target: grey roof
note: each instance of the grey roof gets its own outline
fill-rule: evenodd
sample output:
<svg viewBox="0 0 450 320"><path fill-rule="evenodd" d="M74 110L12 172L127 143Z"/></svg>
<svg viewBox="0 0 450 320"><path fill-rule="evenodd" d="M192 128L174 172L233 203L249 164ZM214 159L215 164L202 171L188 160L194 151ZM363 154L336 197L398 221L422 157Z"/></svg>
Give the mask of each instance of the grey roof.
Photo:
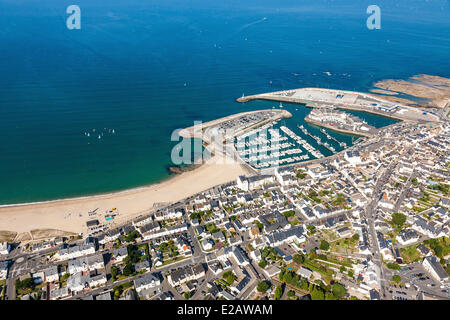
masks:
<svg viewBox="0 0 450 320"><path fill-rule="evenodd" d="M134 280L135 286L137 288L147 285L153 282L157 282L160 280L156 275L152 273L147 273L149 274L145 274L142 278L138 278Z"/></svg>
<svg viewBox="0 0 450 320"><path fill-rule="evenodd" d="M428 257L426 257L425 260L427 260L430 264L435 272L436 272L440 279L444 279L448 278L448 274L447 273L439 262L437 258L438 257L432 256Z"/></svg>
<svg viewBox="0 0 450 320"><path fill-rule="evenodd" d="M56 266L51 266L43 270L46 277L52 276L53 275L58 274L58 267Z"/></svg>
<svg viewBox="0 0 450 320"><path fill-rule="evenodd" d="M285 240L294 235L300 238L304 233L305 232L303 227L301 226L296 226L284 231L274 232L271 234L267 235L268 240L272 243L285 241Z"/></svg>
<svg viewBox="0 0 450 320"><path fill-rule="evenodd" d="M109 292L105 292L107 293L100 294L95 297L95 300L112 300L111 297L111 293Z"/></svg>
<svg viewBox="0 0 450 320"><path fill-rule="evenodd" d="M113 249L113 257L123 256L127 256L128 254L128 252L127 247L123 246L115 249Z"/></svg>

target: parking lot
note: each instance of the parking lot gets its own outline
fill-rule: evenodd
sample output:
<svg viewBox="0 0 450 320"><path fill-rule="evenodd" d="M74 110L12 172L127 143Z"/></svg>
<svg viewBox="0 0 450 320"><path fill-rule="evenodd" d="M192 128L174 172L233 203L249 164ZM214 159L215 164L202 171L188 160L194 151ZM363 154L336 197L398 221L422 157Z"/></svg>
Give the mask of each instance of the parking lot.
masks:
<svg viewBox="0 0 450 320"><path fill-rule="evenodd" d="M402 282L407 282L411 283L411 289L419 290L425 292L427 292L439 296L450 298L450 294L448 292L448 286L445 287L439 282L432 277L430 275L424 268L421 263L414 263L405 268L395 273L399 275L402 279Z"/></svg>

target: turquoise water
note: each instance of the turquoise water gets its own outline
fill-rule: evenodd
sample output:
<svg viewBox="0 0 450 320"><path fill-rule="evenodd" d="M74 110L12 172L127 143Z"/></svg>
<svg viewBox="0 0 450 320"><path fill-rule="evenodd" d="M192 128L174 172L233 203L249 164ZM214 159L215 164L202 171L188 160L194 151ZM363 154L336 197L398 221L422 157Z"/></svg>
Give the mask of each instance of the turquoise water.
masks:
<svg viewBox="0 0 450 320"><path fill-rule="evenodd" d="M447 1L377 1L382 10L382 30L371 31L365 28L367 1L226 1L200 1L84 0L76 1L82 12L82 30L68 30L65 25L66 7L75 3L63 0L0 0L0 204L40 201L107 192L145 185L167 178L171 150L175 143L169 139L173 130L192 125L194 120L208 120L238 112L273 106L264 100L239 105L234 98L247 94L308 86L367 91L375 81L387 78L403 78L422 73L450 76L449 5ZM375 122L390 123L386 119L368 116ZM352 137L331 133L345 141ZM292 121L303 122L302 113ZM99 140L93 129L103 135Z"/></svg>

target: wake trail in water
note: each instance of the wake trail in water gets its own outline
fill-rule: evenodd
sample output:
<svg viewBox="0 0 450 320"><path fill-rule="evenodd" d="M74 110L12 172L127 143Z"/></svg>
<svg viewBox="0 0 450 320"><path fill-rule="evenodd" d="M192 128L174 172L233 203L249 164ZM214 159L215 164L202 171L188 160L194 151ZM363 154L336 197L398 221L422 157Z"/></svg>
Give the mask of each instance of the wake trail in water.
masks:
<svg viewBox="0 0 450 320"><path fill-rule="evenodd" d="M252 26L263 22L267 20L267 18L265 17L263 18L258 20L251 23L246 24L244 25L240 28L238 30L236 33L237 34L248 28Z"/></svg>

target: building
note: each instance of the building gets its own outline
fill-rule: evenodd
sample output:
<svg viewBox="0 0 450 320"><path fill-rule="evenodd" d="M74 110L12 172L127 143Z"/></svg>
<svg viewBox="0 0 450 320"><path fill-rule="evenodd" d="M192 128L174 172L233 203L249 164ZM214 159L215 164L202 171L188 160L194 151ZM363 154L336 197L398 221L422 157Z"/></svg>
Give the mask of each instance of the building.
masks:
<svg viewBox="0 0 450 320"><path fill-rule="evenodd" d="M432 255L432 252L427 247L422 244L421 244L417 246L417 250L424 256L428 256Z"/></svg>
<svg viewBox="0 0 450 320"><path fill-rule="evenodd" d="M0 261L0 280L5 280L7 278L8 272L8 261Z"/></svg>
<svg viewBox="0 0 450 320"><path fill-rule="evenodd" d="M95 295L95 300L101 300L108 301L112 300L111 297L111 292L108 292L100 294L96 296Z"/></svg>
<svg viewBox="0 0 450 320"><path fill-rule="evenodd" d="M312 277L313 272L310 270L304 267L300 267L297 271L297 274L302 277L306 279L310 279L311 275Z"/></svg>
<svg viewBox="0 0 450 320"><path fill-rule="evenodd" d="M49 249L56 246L57 245L55 241L45 241L45 242L34 244L31 247L31 251L34 252L38 252L44 250Z"/></svg>
<svg viewBox="0 0 450 320"><path fill-rule="evenodd" d="M59 288L53 289L50 293L50 299L53 300L57 300L67 298L71 296L71 295L69 292L69 291L68 287L61 287L63 288Z"/></svg>
<svg viewBox="0 0 450 320"><path fill-rule="evenodd" d="M6 242L0 242L0 255L5 255L9 254L10 250L10 245Z"/></svg>
<svg viewBox="0 0 450 320"><path fill-rule="evenodd" d="M153 222L153 216L149 215L151 216L142 216L137 218L132 221L132 225L136 228L138 228L145 225L150 223Z"/></svg>
<svg viewBox="0 0 450 320"><path fill-rule="evenodd" d="M67 287L71 292L75 292L76 293L84 290L85 289L89 288L89 282L90 278L89 274L85 275L84 275L80 272L70 276L67 280Z"/></svg>
<svg viewBox="0 0 450 320"><path fill-rule="evenodd" d="M68 261L68 271L70 274L74 274L79 272L83 272L92 271L99 269L103 269L105 267L104 264L103 256L102 254L98 254L92 256L82 257L74 259Z"/></svg>
<svg viewBox="0 0 450 320"><path fill-rule="evenodd" d="M63 248L58 251L55 256L60 260L67 260L84 256L91 254L94 254L96 251L95 244L91 243L87 244L81 245L72 246L74 247Z"/></svg>
<svg viewBox="0 0 450 320"><path fill-rule="evenodd" d="M115 263L119 263L123 261L128 255L128 252L127 247L123 246L115 249L113 249L111 260Z"/></svg>
<svg viewBox="0 0 450 320"><path fill-rule="evenodd" d="M89 286L90 288L97 287L103 285L107 282L107 279L105 274L102 273L94 276L90 276L89 279Z"/></svg>
<svg viewBox="0 0 450 320"><path fill-rule="evenodd" d="M135 279L134 282L135 287L138 294L140 294L142 290L146 290L159 286L161 283L160 279L157 274L153 273L148 273L143 276L143 277Z"/></svg>
<svg viewBox="0 0 450 320"><path fill-rule="evenodd" d="M354 165L360 164L362 162L361 157L358 151L354 150L352 151L346 151L344 155L344 159L351 164Z"/></svg>
<svg viewBox="0 0 450 320"><path fill-rule="evenodd" d="M424 268L429 272L432 277L441 282L445 282L447 281L449 277L447 273L444 269L439 262L438 258L435 256L429 256L424 259L422 264Z"/></svg>
<svg viewBox="0 0 450 320"><path fill-rule="evenodd" d="M52 266L43 270L46 282L55 282L59 281L59 276L58 267L56 266Z"/></svg>
<svg viewBox="0 0 450 320"><path fill-rule="evenodd" d="M344 227L339 229L338 228L337 233L338 233L340 237L348 237L352 235L352 231L348 227Z"/></svg>
<svg viewBox="0 0 450 320"><path fill-rule="evenodd" d="M186 268L176 270L169 275L167 279L170 284L170 285L175 286L179 285L188 281L193 280L199 279L205 276L205 271L202 265L201 264L197 264L197 265L190 267L184 267Z"/></svg>
<svg viewBox="0 0 450 320"><path fill-rule="evenodd" d="M306 240L305 235L306 232L302 226L297 226L291 228L287 230L280 231L276 231L270 234L266 235L266 240L267 244L273 247L276 246L289 242L296 242L300 243L305 241Z"/></svg>
<svg viewBox="0 0 450 320"><path fill-rule="evenodd" d="M255 176L247 177L243 176L239 176L237 179L236 184L238 188L244 191L248 191L264 185L265 184L274 182L274 176L270 175L259 175Z"/></svg>
<svg viewBox="0 0 450 320"><path fill-rule="evenodd" d="M401 230L401 231L397 237L396 238L398 242L402 245L409 245L414 243L418 241L420 237L418 233L416 231L412 230Z"/></svg>
<svg viewBox="0 0 450 320"><path fill-rule="evenodd" d="M156 212L154 215L156 221L162 221L172 219L178 219L182 218L183 214L183 211L179 209L168 209L164 210L161 210Z"/></svg>
<svg viewBox="0 0 450 320"><path fill-rule="evenodd" d="M153 239L165 236L171 236L188 230L187 225L186 223L182 223L168 228L161 229L153 232L148 232L144 235L143 233L143 239L144 241Z"/></svg>
<svg viewBox="0 0 450 320"><path fill-rule="evenodd" d="M203 239L201 243L202 246L204 250L211 250L213 247L215 243L214 242L212 239Z"/></svg>

